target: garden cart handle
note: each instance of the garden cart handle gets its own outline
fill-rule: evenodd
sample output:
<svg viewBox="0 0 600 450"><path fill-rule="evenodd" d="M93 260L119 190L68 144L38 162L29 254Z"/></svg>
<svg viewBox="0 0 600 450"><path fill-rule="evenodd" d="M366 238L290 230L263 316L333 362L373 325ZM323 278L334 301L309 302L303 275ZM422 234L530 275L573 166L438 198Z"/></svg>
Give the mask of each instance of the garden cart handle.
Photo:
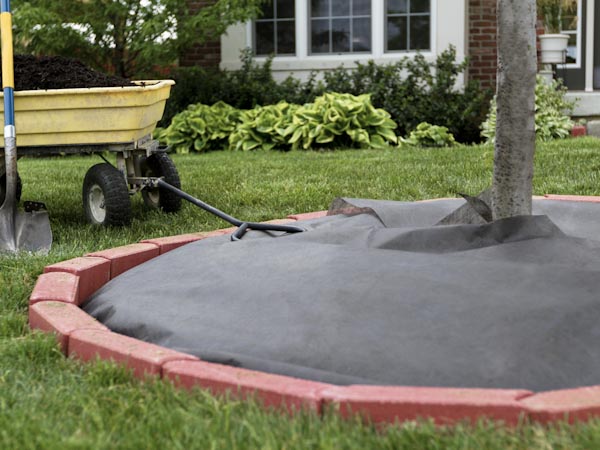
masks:
<svg viewBox="0 0 600 450"><path fill-rule="evenodd" d="M282 225L241 221L206 203L175 187L161 179L157 179L153 181L156 187L168 190L181 198L230 223L238 228L231 236L232 241L239 241L249 229L260 231L277 231L291 233L297 233L305 231L305 229L297 226Z"/></svg>

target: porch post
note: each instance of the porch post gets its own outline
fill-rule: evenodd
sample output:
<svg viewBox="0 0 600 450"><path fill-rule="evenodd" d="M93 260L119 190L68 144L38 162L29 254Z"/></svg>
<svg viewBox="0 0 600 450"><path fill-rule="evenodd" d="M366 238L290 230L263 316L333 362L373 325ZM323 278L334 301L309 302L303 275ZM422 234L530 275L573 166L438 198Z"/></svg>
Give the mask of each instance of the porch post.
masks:
<svg viewBox="0 0 600 450"><path fill-rule="evenodd" d="M595 1L591 0L588 0L586 14L587 14L586 27L586 44L585 67L585 92L592 92L594 89L594 43L595 31L594 27L595 23Z"/></svg>

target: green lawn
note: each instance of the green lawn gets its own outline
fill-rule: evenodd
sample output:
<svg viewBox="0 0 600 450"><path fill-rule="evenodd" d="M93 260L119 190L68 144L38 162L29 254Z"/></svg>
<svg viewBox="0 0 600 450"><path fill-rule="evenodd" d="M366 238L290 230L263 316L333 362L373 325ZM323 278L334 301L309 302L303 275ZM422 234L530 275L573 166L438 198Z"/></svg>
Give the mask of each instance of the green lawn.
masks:
<svg viewBox="0 0 600 450"><path fill-rule="evenodd" d="M309 448L396 449L491 448L497 449L600 448L600 422L572 427L521 426L517 431L482 423L475 427L435 428L428 424L411 423L378 431L368 426L338 420L332 413L322 420L309 415L293 418L263 412L250 402L223 401L199 391L191 393L179 391L162 382L133 380L126 372L107 363L84 365L64 358L51 338L27 330L27 298L44 266L92 251L139 241L146 238L222 228L229 225L188 204L177 216L145 211L140 197L133 199L134 221L128 229L95 229L84 223L81 202L81 185L86 169L100 160L91 156L44 159L22 159L19 165L24 184L23 198L44 201L50 210L55 243L49 256L0 256L0 449L62 448L229 448L302 449ZM220 153L174 156L185 190L239 218L257 221L283 217L291 213L326 209L335 196L407 200L453 196L458 192L476 194L490 184L493 149L489 147L461 147L450 150L408 150L269 153ZM542 145L538 148L534 189L536 194L552 193L600 195L600 141L589 138Z"/></svg>

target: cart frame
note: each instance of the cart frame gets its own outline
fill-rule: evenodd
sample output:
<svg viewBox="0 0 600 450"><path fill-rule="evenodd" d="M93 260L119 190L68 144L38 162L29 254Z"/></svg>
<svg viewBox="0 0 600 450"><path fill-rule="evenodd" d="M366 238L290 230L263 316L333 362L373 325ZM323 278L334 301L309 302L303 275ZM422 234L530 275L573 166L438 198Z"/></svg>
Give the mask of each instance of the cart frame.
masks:
<svg viewBox="0 0 600 450"><path fill-rule="evenodd" d="M90 203L89 194L84 180L83 194L84 210L89 221L94 224L101 225L128 225L131 219L130 204L125 199L123 188L125 185L127 196L132 196L138 193L142 193L145 203L152 208L161 208L169 212L175 212L180 209L180 202L170 198L172 204L166 205L160 199L162 190L156 187L154 180L158 177L165 177L165 173L155 173L149 172L145 162L154 155L163 154L163 162L168 156L169 148L161 145L149 134L135 141L123 143L67 145L53 146L35 146L19 147L18 152L18 157L37 157L75 155L88 155L97 154L104 162L102 170L109 171L109 167L117 170L123 182L119 182L112 174L112 184L120 186L114 188L120 191L115 208L120 209L127 208L124 219L111 220L104 217L99 217L90 210L90 205L86 205L86 199ZM179 178L174 165L168 158L170 173L170 183L180 186ZM108 153L116 155L116 165L109 162L105 156ZM108 204L109 199L105 192L96 202ZM3 159L0 159L0 178L4 175L5 169ZM4 149L0 147L0 156L4 154ZM95 166L86 173L86 179L92 170ZM103 186L102 191L107 191Z"/></svg>

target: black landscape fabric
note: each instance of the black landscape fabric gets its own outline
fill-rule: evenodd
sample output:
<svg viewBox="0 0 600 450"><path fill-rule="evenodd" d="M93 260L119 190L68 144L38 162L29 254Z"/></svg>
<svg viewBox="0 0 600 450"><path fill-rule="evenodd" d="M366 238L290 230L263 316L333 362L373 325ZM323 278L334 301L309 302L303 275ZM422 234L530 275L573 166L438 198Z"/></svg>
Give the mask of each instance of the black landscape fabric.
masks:
<svg viewBox="0 0 600 450"><path fill-rule="evenodd" d="M186 245L135 268L114 279L94 295L84 308L114 331L195 355L203 360L342 385L359 384L508 388L543 390L600 384L600 204L542 200L534 201L534 216L508 219L484 225L434 225L465 202L459 199L417 203L346 199L336 204L356 207L354 212L304 222L308 232L277 237L252 231L240 242L231 242L228 236L207 239Z"/></svg>

